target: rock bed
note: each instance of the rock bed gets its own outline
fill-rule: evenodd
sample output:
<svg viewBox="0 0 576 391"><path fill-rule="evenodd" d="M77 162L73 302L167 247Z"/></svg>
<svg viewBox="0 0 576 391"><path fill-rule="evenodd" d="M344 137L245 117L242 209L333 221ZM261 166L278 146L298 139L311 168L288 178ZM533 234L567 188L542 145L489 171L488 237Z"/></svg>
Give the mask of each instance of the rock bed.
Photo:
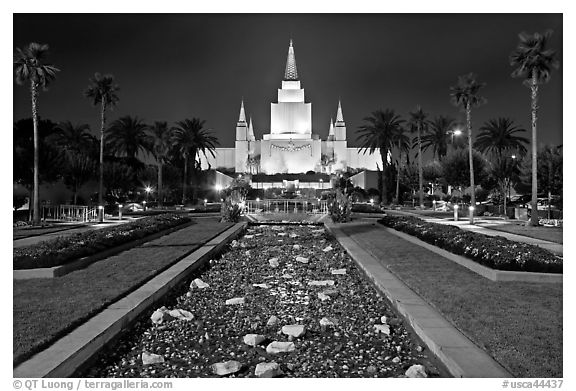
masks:
<svg viewBox="0 0 576 391"><path fill-rule="evenodd" d="M209 377L223 375L234 377L276 376L297 377L420 377L423 369L428 376L440 376L435 363L415 338L409 335L401 319L392 312L389 305L364 278L344 250L321 226L299 225L260 225L249 227L243 237L233 242L228 251L191 277L190 281L164 300L164 307L146 313L113 345L102 352L94 365L84 373L84 377Z"/></svg>

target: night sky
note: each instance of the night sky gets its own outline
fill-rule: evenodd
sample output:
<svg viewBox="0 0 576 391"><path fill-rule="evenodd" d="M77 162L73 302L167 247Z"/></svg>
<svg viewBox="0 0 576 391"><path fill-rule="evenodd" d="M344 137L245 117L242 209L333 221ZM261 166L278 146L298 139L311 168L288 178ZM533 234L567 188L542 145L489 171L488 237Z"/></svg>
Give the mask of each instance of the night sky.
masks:
<svg viewBox="0 0 576 391"><path fill-rule="evenodd" d="M433 115L449 115L463 121L465 116L449 101L449 87L455 84L459 75L474 71L487 86L482 92L488 103L472 112L475 130L487 119L502 116L511 117L526 129L530 129L530 93L519 79L512 79L508 57L517 45L519 32L554 30L552 45L562 62L562 14L371 14L294 14L200 14L94 15L55 14L35 15L14 14L14 47L22 47L32 41L50 44L50 61L61 69L55 82L39 98L39 115L50 120L90 124L95 135L99 128L99 112L82 94L94 72L113 73L121 89L118 107L108 117L110 121L125 115L137 116L149 123L157 120L174 121L195 117L206 120L206 126L214 131L223 147L233 147L240 102L244 98L247 114L253 118L256 137L268 132L270 124L270 103L274 101L283 76L289 40L293 38L299 75L308 102L312 102L313 132L327 137L330 118L336 115L338 97L342 100L344 118L347 124L349 145L356 145L356 130L366 116L376 109L392 108L405 117L418 104ZM562 66L540 90L539 143L562 144ZM14 120L30 116L29 89L14 84Z"/></svg>

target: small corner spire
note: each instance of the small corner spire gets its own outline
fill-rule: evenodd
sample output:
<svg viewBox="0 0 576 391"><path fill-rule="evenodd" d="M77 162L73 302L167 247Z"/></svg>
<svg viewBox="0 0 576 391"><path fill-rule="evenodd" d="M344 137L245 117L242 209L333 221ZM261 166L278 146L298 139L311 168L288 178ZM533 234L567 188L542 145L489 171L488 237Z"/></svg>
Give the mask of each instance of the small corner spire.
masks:
<svg viewBox="0 0 576 391"><path fill-rule="evenodd" d="M244 106L243 97L241 101L241 105L240 112L238 122L241 123L245 123L246 121L245 111Z"/></svg>
<svg viewBox="0 0 576 391"><path fill-rule="evenodd" d="M334 126L333 119L332 117L330 121L329 136L333 136L334 134Z"/></svg>
<svg viewBox="0 0 576 391"><path fill-rule="evenodd" d="M341 105L341 102L339 98L338 105L336 120L337 123L342 122L344 122Z"/></svg>

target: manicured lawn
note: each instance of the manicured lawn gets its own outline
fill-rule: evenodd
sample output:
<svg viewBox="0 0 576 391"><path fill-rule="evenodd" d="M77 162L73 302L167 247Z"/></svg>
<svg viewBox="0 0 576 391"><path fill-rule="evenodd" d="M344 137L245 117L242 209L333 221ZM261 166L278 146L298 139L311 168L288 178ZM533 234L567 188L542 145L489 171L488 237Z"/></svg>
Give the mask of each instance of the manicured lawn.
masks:
<svg viewBox="0 0 576 391"><path fill-rule="evenodd" d="M530 237L562 244L563 242L563 227L542 227L544 226L535 227L527 225L521 225L512 223L510 224L505 224L488 227L494 230L506 232Z"/></svg>
<svg viewBox="0 0 576 391"><path fill-rule="evenodd" d="M520 377L562 377L562 331L563 327L562 284L510 282L493 282L472 272L467 269L423 248L407 242L377 226L351 227L343 226L343 230L350 235L364 248L374 254L387 267L440 312L475 343L483 348L515 376Z"/></svg>
<svg viewBox="0 0 576 391"><path fill-rule="evenodd" d="M37 351L42 349L110 304L129 293L172 264L233 224L220 223L215 219L203 219L198 223L155 240L92 264L86 268L58 278L48 279L14 280L13 285L13 358L15 364L23 361Z"/></svg>
<svg viewBox="0 0 576 391"><path fill-rule="evenodd" d="M29 228L17 228L13 229L13 240L24 238L36 236L44 234L57 232L64 231L75 228L83 226L79 224L73 225L65 225L59 224L61 225L54 225L45 227Z"/></svg>

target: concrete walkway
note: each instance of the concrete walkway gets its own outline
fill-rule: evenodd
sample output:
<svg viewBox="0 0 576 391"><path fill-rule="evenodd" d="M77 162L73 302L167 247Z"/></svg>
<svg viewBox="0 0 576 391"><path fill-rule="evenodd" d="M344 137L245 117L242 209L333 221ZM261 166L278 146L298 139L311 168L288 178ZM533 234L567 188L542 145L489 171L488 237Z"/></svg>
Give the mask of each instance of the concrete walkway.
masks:
<svg viewBox="0 0 576 391"><path fill-rule="evenodd" d="M384 227L367 220L343 224L326 223L327 227L356 262L360 268L374 284L379 291L390 301L395 308L407 321L418 336L425 342L428 347L442 362L453 376L477 378L484 377L494 378L511 377L513 376L482 349L477 346L447 320L443 315L430 305L396 276L390 272L385 259L377 258L371 250L382 244L384 240L403 240L385 231ZM406 254L388 254L392 256L420 256L427 250L406 242Z"/></svg>
<svg viewBox="0 0 576 391"><path fill-rule="evenodd" d="M424 216L416 213L412 213L408 211L391 210L386 212L391 215L407 215L417 217L428 222L447 225L453 225L465 230L476 232L489 236L501 236L513 241L530 244L544 248L556 254L563 255L563 245L561 244L544 240L516 234L490 229L491 226L496 226L502 224L507 224L508 222L504 220L490 220L479 217L475 217L475 224L473 225L469 224L468 218L457 221L450 219L440 218L428 216Z"/></svg>
<svg viewBox="0 0 576 391"><path fill-rule="evenodd" d="M102 223L89 223L82 226L69 229L67 229L63 226L63 230L50 232L43 234L22 238L12 240L14 249L33 245L44 241L53 239L57 237L63 237L92 230L123 224L134 220L131 218L125 218L121 221L115 220L107 220Z"/></svg>

